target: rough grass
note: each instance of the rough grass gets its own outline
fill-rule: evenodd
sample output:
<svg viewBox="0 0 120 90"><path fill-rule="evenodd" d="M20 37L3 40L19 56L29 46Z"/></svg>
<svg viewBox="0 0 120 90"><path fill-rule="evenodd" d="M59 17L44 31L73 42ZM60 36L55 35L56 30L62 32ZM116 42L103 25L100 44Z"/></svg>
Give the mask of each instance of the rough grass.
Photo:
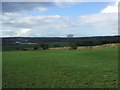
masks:
<svg viewBox="0 0 120 90"><path fill-rule="evenodd" d="M77 49L80 50L84 50L97 49L107 48L120 47L120 43L114 43L112 44L107 44L94 46L78 46ZM55 48L50 48L50 50L69 50L70 47L57 47Z"/></svg>
<svg viewBox="0 0 120 90"><path fill-rule="evenodd" d="M3 52L3 88L117 88L118 86L118 48L104 48L106 49L90 50L49 50L29 51L7 51Z"/></svg>
<svg viewBox="0 0 120 90"><path fill-rule="evenodd" d="M78 49L98 49L107 48L120 47L120 43L117 43L113 44L107 44L94 46L89 46L85 47L85 46L78 47Z"/></svg>

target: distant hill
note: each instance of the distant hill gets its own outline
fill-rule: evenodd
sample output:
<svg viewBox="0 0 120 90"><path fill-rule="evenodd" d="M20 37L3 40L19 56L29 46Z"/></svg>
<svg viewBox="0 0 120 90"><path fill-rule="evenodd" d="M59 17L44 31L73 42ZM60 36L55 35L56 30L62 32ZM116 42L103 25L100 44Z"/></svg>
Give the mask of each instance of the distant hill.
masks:
<svg viewBox="0 0 120 90"><path fill-rule="evenodd" d="M67 38L63 37L5 37L3 38L2 39L2 45L9 45L22 44L20 43L25 44L38 44L45 43L58 42L65 43L63 42L68 42L68 38L66 37ZM73 42L74 42L79 46L87 46L100 45L110 43L120 43L120 38L119 40L120 36L98 36L96 37L73 37Z"/></svg>

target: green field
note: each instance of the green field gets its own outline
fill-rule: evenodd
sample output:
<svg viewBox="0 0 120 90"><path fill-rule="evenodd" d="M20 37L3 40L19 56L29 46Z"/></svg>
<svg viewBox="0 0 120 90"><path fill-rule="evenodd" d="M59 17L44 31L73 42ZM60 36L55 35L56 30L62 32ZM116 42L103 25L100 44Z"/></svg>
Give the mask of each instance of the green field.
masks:
<svg viewBox="0 0 120 90"><path fill-rule="evenodd" d="M118 86L118 48L104 48L106 49L86 50L48 50L28 51L4 51L3 54L3 88L117 88Z"/></svg>

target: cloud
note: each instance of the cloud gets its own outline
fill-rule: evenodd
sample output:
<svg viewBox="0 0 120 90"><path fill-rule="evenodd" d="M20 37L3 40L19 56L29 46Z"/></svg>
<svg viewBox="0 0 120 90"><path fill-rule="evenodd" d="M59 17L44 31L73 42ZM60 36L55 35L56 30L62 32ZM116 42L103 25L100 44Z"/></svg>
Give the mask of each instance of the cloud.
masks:
<svg viewBox="0 0 120 90"><path fill-rule="evenodd" d="M19 32L18 30L16 36L29 36L29 34L31 30L30 28L22 28L24 29L20 29Z"/></svg>
<svg viewBox="0 0 120 90"><path fill-rule="evenodd" d="M3 30L14 30L14 34L12 36L46 36L55 36L66 35L72 32L73 33L77 35L79 35L79 33L81 33L85 31L87 31L87 33L95 35L110 35L115 34L116 31L117 33L118 27L118 21L117 13L113 13L109 14L107 13L95 14L80 16L74 20L69 17L65 16L56 15L40 16L33 16L25 15L17 13L4 13L3 16ZM4 32L3 36L4 36L10 33ZM85 32L84 34L86 34Z"/></svg>
<svg viewBox="0 0 120 90"><path fill-rule="evenodd" d="M82 36L90 35L94 36L99 35L117 35L118 29L118 19L117 10L118 4L117 2L113 4L108 6L99 13L81 16L80 16L75 19L70 18L69 16L52 15L40 16L42 15L34 16L20 13L20 11L29 11L33 10L37 8L40 12L44 12L48 10L50 6L51 7L56 7L63 8L68 6L66 5L78 4L74 2L77 0L70 0L73 2L58 2L58 0L55 1L57 2L39 2L35 3L25 2L20 3L6 2L3 3L3 9L2 7L3 15L2 19L3 27L3 32L2 36L65 36L70 33L72 33L75 35L84 35Z"/></svg>
<svg viewBox="0 0 120 90"><path fill-rule="evenodd" d="M67 17L56 15L41 16L25 16L20 14L12 13L6 13L4 14L3 15L3 25L6 25L8 27L23 28L39 27L45 27L43 26L47 27L45 26L52 27L50 26L54 27L57 27L58 25L62 26L63 24L62 23L69 18Z"/></svg>
<svg viewBox="0 0 120 90"><path fill-rule="evenodd" d="M3 2L2 5L2 12L5 13L13 13L23 11L30 11L36 9L34 8L39 8L39 11L43 12L47 10L47 8L52 7L57 7L61 8L66 7L69 5L73 5L77 3L80 3L78 2L74 2L77 0L71 0L72 2L67 1L69 2L59 2L59 0L55 0L54 2Z"/></svg>
<svg viewBox="0 0 120 90"><path fill-rule="evenodd" d="M47 11L47 8L39 8L37 9L41 12L43 12Z"/></svg>
<svg viewBox="0 0 120 90"><path fill-rule="evenodd" d="M5 37L15 36L16 34L16 32L12 30L2 30L1 36L7 36Z"/></svg>
<svg viewBox="0 0 120 90"><path fill-rule="evenodd" d="M44 7L53 7L54 5L54 3L50 2L36 2L38 3L34 2L3 2L2 5L2 11L3 13L8 12L14 12L25 11L29 11L35 9L33 8Z"/></svg>
<svg viewBox="0 0 120 90"><path fill-rule="evenodd" d="M117 1L112 5L109 5L104 9L100 12L103 13L118 13L118 4L119 0Z"/></svg>
<svg viewBox="0 0 120 90"><path fill-rule="evenodd" d="M109 14L101 14L97 13L99 14L94 14L82 16L79 17L80 22L82 22L82 25L85 26L97 27L101 28L99 27L104 28L106 27L107 28L114 28L115 30L115 26L116 28L118 21L117 23L118 19L118 15L113 13ZM112 18L113 17L115 18Z"/></svg>
<svg viewBox="0 0 120 90"><path fill-rule="evenodd" d="M74 5L78 3L87 2L98 2L102 1L100 2L106 1L104 0L100 1L102 0L95 0L97 1L93 0L95 1L87 0L79 0L81 2L78 2L78 0L61 0L62 1L58 0L53 0L53 2L36 2L33 0L31 3L30 1L28 2L23 1L25 2L3 2L2 5L2 11L3 13L7 12L11 13L9 12L15 12L26 11L30 11L35 9L36 8L42 8L57 7L62 8L66 7L70 5ZM101 13L117 12L117 3L119 0L116 2L116 4L111 5L107 7L103 10L102 9ZM40 11L45 11L45 9L40 9ZM114 1L112 0L106 0L108 2L110 1Z"/></svg>
<svg viewBox="0 0 120 90"><path fill-rule="evenodd" d="M103 13L117 13L118 11L118 6L106 6L108 7L104 9L100 12Z"/></svg>

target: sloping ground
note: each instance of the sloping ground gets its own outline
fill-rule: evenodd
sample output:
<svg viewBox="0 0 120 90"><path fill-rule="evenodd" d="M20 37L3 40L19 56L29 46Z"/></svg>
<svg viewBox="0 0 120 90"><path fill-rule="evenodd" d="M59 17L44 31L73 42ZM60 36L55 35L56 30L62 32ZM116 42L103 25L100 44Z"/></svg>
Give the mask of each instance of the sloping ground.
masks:
<svg viewBox="0 0 120 90"><path fill-rule="evenodd" d="M117 88L118 86L118 48L103 48L105 49L85 50L51 50L23 51L4 51L3 54L3 61L2 65L3 67L2 72L3 84L3 88Z"/></svg>
<svg viewBox="0 0 120 90"><path fill-rule="evenodd" d="M107 44L95 46L91 46L83 47L78 47L78 49L96 49L107 48L116 47L120 47L120 43L115 43L117 44Z"/></svg>
<svg viewBox="0 0 120 90"><path fill-rule="evenodd" d="M107 48L116 47L120 47L120 43L116 43L112 44L107 44L95 46L80 46L77 48L78 50L85 49L96 49ZM50 50L67 50L71 47L60 47L58 48L50 48Z"/></svg>

